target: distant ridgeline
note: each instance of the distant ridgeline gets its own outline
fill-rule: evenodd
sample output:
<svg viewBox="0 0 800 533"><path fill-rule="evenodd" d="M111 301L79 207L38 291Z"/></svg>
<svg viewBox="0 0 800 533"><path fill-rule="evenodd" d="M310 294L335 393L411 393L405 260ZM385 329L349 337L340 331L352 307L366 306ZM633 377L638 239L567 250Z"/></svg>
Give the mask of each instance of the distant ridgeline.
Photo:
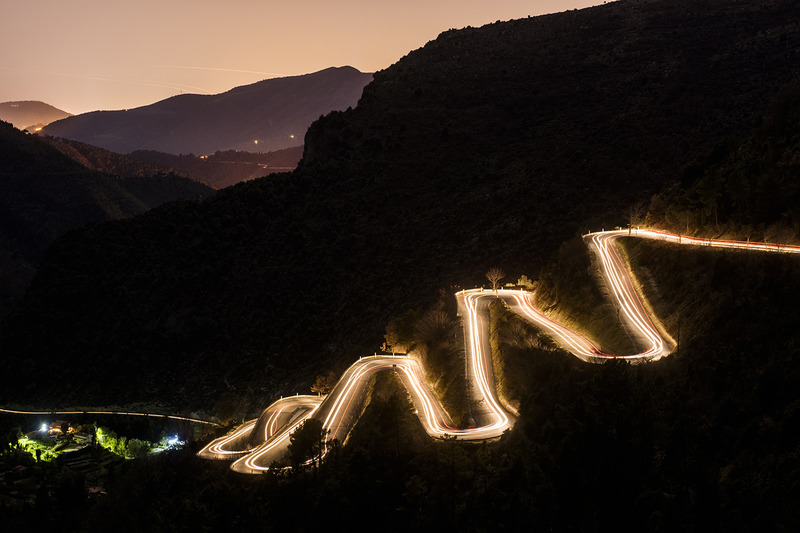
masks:
<svg viewBox="0 0 800 533"><path fill-rule="evenodd" d="M56 108L43 102L35 101L14 101L0 103L0 120L9 122L21 130L27 129L32 132L54 121L71 116L71 114Z"/></svg>
<svg viewBox="0 0 800 533"><path fill-rule="evenodd" d="M217 152L208 156L197 156L190 154L176 155L153 151L138 151L124 155L76 141L46 136L40 137L66 155L88 168L113 176L131 180L161 175L176 174L218 189L248 180L278 172L285 172L293 170L302 156L303 147L299 146L274 152L258 153L235 151Z"/></svg>
<svg viewBox="0 0 800 533"><path fill-rule="evenodd" d="M150 105L128 110L91 112L67 118L49 125L42 130L45 134L79 141L120 153L128 153L139 150L152 150L174 154L210 155L217 151L240 150L255 152L271 152L301 145L308 126L319 117L334 110L343 110L356 105L366 84L371 81L373 75L348 67L338 67L304 75L270 79L233 89L218 95L183 94Z"/></svg>

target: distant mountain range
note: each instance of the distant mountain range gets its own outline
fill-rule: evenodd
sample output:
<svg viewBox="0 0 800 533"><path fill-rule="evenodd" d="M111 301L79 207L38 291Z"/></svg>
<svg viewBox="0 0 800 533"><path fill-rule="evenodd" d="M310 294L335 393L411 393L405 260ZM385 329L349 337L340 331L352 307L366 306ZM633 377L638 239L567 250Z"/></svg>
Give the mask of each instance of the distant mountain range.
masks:
<svg viewBox="0 0 800 533"><path fill-rule="evenodd" d="M138 151L125 155L80 142L46 135L39 137L64 154L87 168L118 178L148 178L155 175L172 174L199 182L215 189L220 189L241 182L279 172L286 172L295 169L303 153L303 145L273 152L261 153L252 153L240 151L220 151L208 156L178 155L154 151Z"/></svg>
<svg viewBox="0 0 800 533"><path fill-rule="evenodd" d="M27 129L31 131L55 121L72 116L71 114L40 101L12 101L0 103L0 120L12 123L12 125L21 130Z"/></svg>
<svg viewBox="0 0 800 533"><path fill-rule="evenodd" d="M364 88L372 79L372 74L363 73L351 67L338 67L304 75L265 80L254 84L238 87L217 95L178 95L150 105L129 110L91 112L59 120L44 128L42 133L86 143L120 153L128 153L138 150L153 150L174 154L211 154L217 151L242 150L253 152L269 152L301 145L308 126L321 115L355 106Z"/></svg>
<svg viewBox="0 0 800 533"><path fill-rule="evenodd" d="M230 150L216 152L208 156L176 155L153 151L134 151L127 157L180 174L207 184L216 189L224 188L235 184L275 173L287 172L295 169L303 154L303 145L264 153L252 153Z"/></svg>

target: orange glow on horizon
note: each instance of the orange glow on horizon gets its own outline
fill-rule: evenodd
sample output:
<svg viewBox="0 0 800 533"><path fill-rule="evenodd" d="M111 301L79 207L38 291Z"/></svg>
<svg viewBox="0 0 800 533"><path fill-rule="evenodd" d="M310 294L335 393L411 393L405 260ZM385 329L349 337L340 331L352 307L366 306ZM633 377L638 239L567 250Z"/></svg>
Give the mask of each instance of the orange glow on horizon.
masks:
<svg viewBox="0 0 800 533"><path fill-rule="evenodd" d="M601 4L598 0L505 0L489 3L479 0L446 1L433 3L417 0L371 3L355 0L344 0L334 3L321 0L281 4L239 0L198 4L192 0L122 0L110 3L105 0L85 0L77 4L53 0L14 2L4 6L4 15L0 20L0 46L7 51L0 66L0 101L39 100L74 114L97 110L126 109L150 104L181 93L214 94L269 78L312 73L330 67L350 65L363 72L373 72L389 67L403 56L433 40L443 31ZM29 39L32 24L37 28L37 40ZM263 21L270 21L267 31Z"/></svg>

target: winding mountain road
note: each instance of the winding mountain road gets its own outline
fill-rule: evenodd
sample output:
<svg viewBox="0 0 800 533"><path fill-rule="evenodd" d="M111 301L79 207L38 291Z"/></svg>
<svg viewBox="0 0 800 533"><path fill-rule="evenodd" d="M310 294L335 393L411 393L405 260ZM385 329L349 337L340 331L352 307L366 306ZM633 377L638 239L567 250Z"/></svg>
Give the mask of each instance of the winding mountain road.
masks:
<svg viewBox="0 0 800 533"><path fill-rule="evenodd" d="M510 309L548 333L557 344L583 361L597 363L619 357L632 362L655 361L670 354L676 344L650 314L643 295L637 291L630 273L615 245L617 239L628 236L658 240L678 244L769 252L800 253L798 246L752 242L698 239L651 230L618 230L586 234L583 238L597 258L599 268L622 323L639 349L638 353L617 355L606 353L587 337L552 319L532 305L532 292L502 289L495 291L476 289L460 291L456 295L465 330L466 376L476 407L472 414L475 427L457 428L427 383L419 362L412 357L380 355L361 358L347 369L330 394L324 397L300 396L282 398L265 409L258 419L247 422L225 436L214 440L197 454L202 457L212 459L236 459L230 468L241 473L262 473L285 455L291 433L309 416L320 420L330 439L344 440L362 410L371 376L381 371L396 371L408 390L416 412L428 434L435 438L450 436L463 440L486 440L498 437L513 425L518 415L511 406L506 405L498 398L495 390L488 330L488 305L496 298L502 299Z"/></svg>

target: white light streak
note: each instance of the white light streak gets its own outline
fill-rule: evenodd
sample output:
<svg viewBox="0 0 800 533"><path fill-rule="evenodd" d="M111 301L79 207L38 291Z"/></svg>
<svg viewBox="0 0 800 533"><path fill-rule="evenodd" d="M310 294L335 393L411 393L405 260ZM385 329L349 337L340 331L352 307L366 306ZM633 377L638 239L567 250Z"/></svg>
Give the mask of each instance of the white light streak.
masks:
<svg viewBox="0 0 800 533"><path fill-rule="evenodd" d="M89 414L112 415L141 416L145 417L164 418L184 421L209 425L220 426L219 423L194 418L171 415L137 412L115 411L89 410L85 411L75 410L28 411L24 410L13 410L0 408L0 412L13 414L34 415L74 415Z"/></svg>
<svg viewBox="0 0 800 533"><path fill-rule="evenodd" d="M213 441L198 455L218 459L247 454L234 462L231 468L239 472L260 473L285 454L290 434L308 417L313 416L323 422L323 428L329 431L328 439L344 439L354 423L355 413L361 408L357 399L363 395L373 374L388 370L397 371L411 398L416 413L428 434L435 438L451 436L464 440L484 440L496 438L513 425L517 417L501 406L494 389L492 363L486 321L489 302L499 297L514 311L549 334L557 344L583 361L599 363L615 358L627 360L634 363L654 361L666 356L674 349L674 341L658 329L648 312L642 295L638 293L627 267L616 250L615 240L629 235L627 230L594 232L584 236L591 250L598 257L601 271L619 311L620 318L642 347L642 352L628 355L606 354L585 336L545 315L532 305L532 293L522 290L499 289L491 292L480 289L464 290L456 294L460 308L467 310L463 319L466 330L468 375L477 389L476 398L485 406L480 415L483 424L473 428L455 428L446 412L425 380L419 362L410 356L378 355L362 357L347 369L330 394L323 398L315 396L299 396L279 400L264 410L258 421L246 423L230 435ZM679 244L786 253L800 253L800 246L690 238L652 230L635 230L630 236L659 240ZM248 440L242 436L252 434L263 418L267 422L260 446L251 451L245 447ZM281 413L292 413L280 421Z"/></svg>

